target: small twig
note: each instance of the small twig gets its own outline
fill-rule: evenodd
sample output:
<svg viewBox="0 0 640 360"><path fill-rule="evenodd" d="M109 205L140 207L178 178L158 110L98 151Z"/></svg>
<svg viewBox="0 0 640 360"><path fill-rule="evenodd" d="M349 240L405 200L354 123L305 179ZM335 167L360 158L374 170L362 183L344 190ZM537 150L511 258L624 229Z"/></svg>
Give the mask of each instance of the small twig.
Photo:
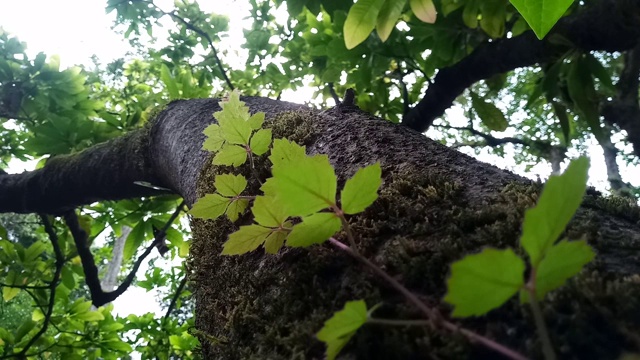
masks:
<svg viewBox="0 0 640 360"><path fill-rule="evenodd" d="M533 266L528 283L525 287L530 303L535 324L542 344L542 348L545 360L555 360L556 356L553 347L544 319L540 306L536 297L536 285L535 281L536 273L536 268Z"/></svg>
<svg viewBox="0 0 640 360"><path fill-rule="evenodd" d="M375 324L395 326L431 326L431 322L427 320L403 320L389 319L369 318L367 320L367 324Z"/></svg>
<svg viewBox="0 0 640 360"><path fill-rule="evenodd" d="M170 316L176 305L179 298L182 293L187 282L187 276L185 273L185 275L182 279L176 291L173 296L171 301L162 321L163 326L164 325Z"/></svg>
<svg viewBox="0 0 640 360"><path fill-rule="evenodd" d="M472 331L461 327L442 318L438 311L430 308L425 304L414 294L395 279L369 260L353 250L348 246L333 238L329 238L329 242L333 245L346 252L369 267L374 272L385 280L394 288L402 294L421 311L425 314L432 328L439 326L450 331L459 333L467 337L470 341L479 343L513 360L526 360L526 357L512 350L505 346Z"/></svg>
<svg viewBox="0 0 640 360"><path fill-rule="evenodd" d="M334 101L336 106L340 104L341 104L341 102L340 98L336 92L334 87L334 83L333 82L329 82L328 85L329 91Z"/></svg>

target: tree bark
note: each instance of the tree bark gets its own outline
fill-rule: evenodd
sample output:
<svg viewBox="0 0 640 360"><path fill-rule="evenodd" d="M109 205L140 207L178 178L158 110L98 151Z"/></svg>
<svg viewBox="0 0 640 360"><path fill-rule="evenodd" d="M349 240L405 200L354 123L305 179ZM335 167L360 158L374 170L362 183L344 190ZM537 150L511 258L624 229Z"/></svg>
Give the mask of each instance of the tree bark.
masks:
<svg viewBox="0 0 640 360"><path fill-rule="evenodd" d="M449 314L449 307L441 303L450 263L485 246L516 247L524 211L535 204L541 185L456 152L405 127L394 125L347 105L320 112L302 106L260 98L243 98L252 112L267 112L267 127L272 128L275 137L285 137L306 146L308 154L327 153L339 176L339 186L360 167L379 161L383 170L383 183L378 200L362 214L350 218L360 252L444 314ZM227 218L210 221L192 219L193 239L190 263L196 301L196 325L205 359L322 359L325 347L313 337L325 321L348 300L364 299L370 307L382 303L374 316L392 319L419 319L421 314L381 280L342 251L324 244L306 249L284 249L277 255L266 255L261 250L242 256L220 256L223 242L239 225L251 222L250 212L233 224ZM640 210L625 201L604 198L591 189L565 234L569 239L586 238L599 254L589 268L552 295L542 304L553 342L562 358L590 358L613 359L624 351L640 351L640 284L637 253L640 248ZM218 173L243 173L250 179L255 172L263 180L270 174L267 160L258 159L253 170L246 165L236 169L211 165L211 155L201 150L203 128L213 121L212 113L220 109L215 99L202 99L172 102L147 129L148 142L141 142L144 164L136 177L102 174L101 183L113 180L127 190L131 179L143 178L181 194L190 207L200 196L214 191L212 178ZM386 327L366 324L342 351L344 359L496 358L495 354L446 331L419 327ZM542 356L529 310L515 299L484 317L461 321L463 325L536 358ZM57 179L72 179L76 176L95 176L82 170L80 159L93 159L83 153L63 159L79 166L47 169L34 173L0 176L0 194L7 193L7 187L42 176L45 185ZM56 210L51 186L44 191L42 205L24 193L11 196L30 201L1 205L0 211L27 211ZM107 193L83 181L82 197L61 201L64 208L86 201L131 196L129 192ZM89 151L119 152L111 147L130 145L117 141ZM257 194L260 183L252 178L246 193ZM36 185L10 188L19 191Z"/></svg>

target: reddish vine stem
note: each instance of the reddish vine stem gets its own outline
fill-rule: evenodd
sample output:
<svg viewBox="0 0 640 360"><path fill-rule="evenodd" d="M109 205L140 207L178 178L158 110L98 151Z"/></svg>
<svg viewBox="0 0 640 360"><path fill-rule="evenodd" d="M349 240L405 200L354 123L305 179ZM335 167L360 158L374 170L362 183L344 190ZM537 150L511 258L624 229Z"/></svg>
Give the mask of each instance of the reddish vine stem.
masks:
<svg viewBox="0 0 640 360"><path fill-rule="evenodd" d="M380 276L385 280L394 288L405 296L405 298L415 305L419 310L423 312L430 321L432 328L439 326L453 332L457 332L463 335L472 342L479 343L513 360L528 360L525 356L505 346L472 331L461 327L444 319L436 310L429 307L425 304L414 294L395 279L368 259L356 252L347 245L331 237L328 241L333 245L349 254L369 267L375 273Z"/></svg>

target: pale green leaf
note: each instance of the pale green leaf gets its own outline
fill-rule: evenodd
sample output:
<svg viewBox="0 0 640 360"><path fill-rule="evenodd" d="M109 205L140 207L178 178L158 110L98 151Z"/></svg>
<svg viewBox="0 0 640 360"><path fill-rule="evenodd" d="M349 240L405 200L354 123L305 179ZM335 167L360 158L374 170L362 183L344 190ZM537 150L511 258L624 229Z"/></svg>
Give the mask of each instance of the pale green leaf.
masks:
<svg viewBox="0 0 640 360"><path fill-rule="evenodd" d="M305 147L301 146L294 142L290 141L286 139L275 139L273 142L273 147L270 154L269 158L274 168L280 166L293 162L294 163L306 157Z"/></svg>
<svg viewBox="0 0 640 360"><path fill-rule="evenodd" d="M250 146L251 149L254 154L260 156L267 152L271 143L272 133L271 129L260 129L251 137Z"/></svg>
<svg viewBox="0 0 640 360"><path fill-rule="evenodd" d="M232 201L231 201L227 209L226 214L231 221L236 221L239 217L240 214L243 213L248 206L248 200L244 199L236 199Z"/></svg>
<svg viewBox="0 0 640 360"><path fill-rule="evenodd" d="M513 5L524 18L535 33L538 38L541 39L546 35L573 3L573 0L509 0Z"/></svg>
<svg viewBox="0 0 640 360"><path fill-rule="evenodd" d="M228 241L224 243L222 254L225 255L240 255L254 250L263 243L266 241L267 236L271 234L272 230L258 225L248 225L246 226L241 226L238 231L235 232L230 235Z"/></svg>
<svg viewBox="0 0 640 360"><path fill-rule="evenodd" d="M253 130L257 130L261 128L263 124L265 117L265 113L263 112L258 112L254 114L249 118L248 122L250 126Z"/></svg>
<svg viewBox="0 0 640 360"><path fill-rule="evenodd" d="M89 311L81 313L80 313L73 316L75 319L83 321L100 321L105 319L103 314L101 312L97 311Z"/></svg>
<svg viewBox="0 0 640 360"><path fill-rule="evenodd" d="M213 152L219 151L225 142L224 136L223 135L222 130L218 124L211 124L202 132L207 136L203 144L203 150L207 150Z"/></svg>
<svg viewBox="0 0 640 360"><path fill-rule="evenodd" d="M249 118L248 107L244 106L244 102L239 100L239 95L235 91L231 93L227 102L221 102L222 111L214 113L214 117L217 119L220 126L225 140L233 144L248 145L250 134L251 136L252 129L248 121Z"/></svg>
<svg viewBox="0 0 640 360"><path fill-rule="evenodd" d="M471 92L472 106L479 117L485 126L494 131L503 131L507 129L508 123L502 111L496 107L493 103L489 102L482 98L472 91Z"/></svg>
<svg viewBox="0 0 640 360"><path fill-rule="evenodd" d="M16 296L17 296L21 289L7 286L3 286L3 298L6 303L11 300ZM19 283L20 278L16 272L12 270L10 270L7 275L3 282L4 282L8 285L23 285Z"/></svg>
<svg viewBox="0 0 640 360"><path fill-rule="evenodd" d="M143 221L139 221L133 228L127 237L124 247L123 255L126 260L130 259L136 252L139 247L146 239L146 230L147 224Z"/></svg>
<svg viewBox="0 0 640 360"><path fill-rule="evenodd" d="M327 155L318 155L311 157L306 157L299 159L296 163L292 163L272 168L273 175L272 182L277 194L277 201L283 204L289 215L294 216L304 216L318 211L331 206L335 204L337 180L334 170L329 161Z"/></svg>
<svg viewBox="0 0 640 360"><path fill-rule="evenodd" d="M169 68L164 64L161 65L160 79L164 83L171 99L176 99L180 97L179 89L178 88L175 79L171 76Z"/></svg>
<svg viewBox="0 0 640 360"><path fill-rule="evenodd" d="M257 196L254 201L252 208L252 212L254 216L254 221L263 226L272 228L281 226L286 220L288 216L282 206L277 203L274 197L261 196Z"/></svg>
<svg viewBox="0 0 640 360"><path fill-rule="evenodd" d="M346 303L344 308L336 313L329 319L325 323L322 329L316 335L319 340L327 344L326 356L328 360L333 360L350 339L361 326L365 324L368 318L366 303L361 299L356 301L350 301Z"/></svg>
<svg viewBox="0 0 640 360"><path fill-rule="evenodd" d="M580 272L582 268L594 258L595 254L592 248L583 240L581 241L562 241L550 248L540 263L536 270L536 295L539 300L543 299L547 293L563 285L566 280Z"/></svg>
<svg viewBox="0 0 640 360"><path fill-rule="evenodd" d="M482 315L501 305L518 292L524 284L524 277L525 263L511 249L501 250L488 248L477 254L469 255L451 265L451 275L447 281L448 291L444 299L448 303L454 306L452 317L464 317Z"/></svg>
<svg viewBox="0 0 640 360"><path fill-rule="evenodd" d="M378 195L378 190L381 184L381 170L380 163L376 162L375 164L359 169L352 178L348 179L341 193L341 198L342 210L347 214L355 214L363 211L377 199Z"/></svg>
<svg viewBox="0 0 640 360"><path fill-rule="evenodd" d="M247 184L247 180L240 174L236 175L230 174L221 174L215 176L214 186L215 186L217 192L224 196L229 197L234 197L239 195L246 188Z"/></svg>
<svg viewBox="0 0 640 360"><path fill-rule="evenodd" d="M36 308L32 313L32 318L31 316L32 321L38 322L39 321L44 319L45 317L45 316L42 311L38 308Z"/></svg>
<svg viewBox="0 0 640 360"><path fill-rule="evenodd" d="M40 241L36 241L30 246L25 251L24 262L27 263L31 262L38 258L41 253L45 250L47 245L44 242Z"/></svg>
<svg viewBox="0 0 640 360"><path fill-rule="evenodd" d="M380 38L383 42L387 40L392 31L401 15L407 0L386 0L383 5L380 11L377 19L376 30Z"/></svg>
<svg viewBox="0 0 640 360"><path fill-rule="evenodd" d="M369 35L375 27L377 18L384 3L384 0L358 0L349 10L344 26L343 30L345 41L345 45L347 49L352 49L367 39Z"/></svg>
<svg viewBox="0 0 640 360"><path fill-rule="evenodd" d="M341 229L342 224L340 219L333 213L317 213L303 218L301 223L295 225L287 238L287 246L294 247L306 247L315 244L323 243Z"/></svg>
<svg viewBox="0 0 640 360"><path fill-rule="evenodd" d="M275 254L281 249L288 234L288 232L283 230L273 231L266 239L264 245L266 253Z"/></svg>
<svg viewBox="0 0 640 360"><path fill-rule="evenodd" d="M188 213L197 218L210 219L215 219L219 217L224 214L231 200L222 196L218 194L206 194L205 196L197 200L193 207Z"/></svg>
<svg viewBox="0 0 640 360"><path fill-rule="evenodd" d="M545 255L546 251L555 243L578 208L582 200L586 187L589 164L588 158L582 157L571 162L565 172L559 176L551 176L545 186L535 207L526 211L522 231L521 244L529 256L532 265L536 267Z"/></svg>
<svg viewBox="0 0 640 360"><path fill-rule="evenodd" d="M246 149L240 146L236 145L225 144L221 149L215 156L213 160L213 164L216 165L234 166L236 167L241 165L246 162L247 157L247 153Z"/></svg>
<svg viewBox="0 0 640 360"><path fill-rule="evenodd" d="M432 0L410 0L410 6L413 12L417 18L424 22L429 23L435 23L437 15L436 9L434 4Z"/></svg>

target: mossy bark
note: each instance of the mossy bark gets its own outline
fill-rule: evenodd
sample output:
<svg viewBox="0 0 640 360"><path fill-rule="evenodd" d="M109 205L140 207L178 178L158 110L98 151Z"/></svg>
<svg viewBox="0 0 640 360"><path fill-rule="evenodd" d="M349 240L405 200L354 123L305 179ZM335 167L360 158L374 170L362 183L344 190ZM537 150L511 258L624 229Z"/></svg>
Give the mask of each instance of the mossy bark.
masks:
<svg viewBox="0 0 640 360"><path fill-rule="evenodd" d="M394 125L349 107L342 107L320 113L301 109L274 116L266 125L274 130L274 137L286 137L307 146L308 154L326 153L337 170L340 185L360 167L380 160L383 171L383 183L378 200L361 215L350 218L361 252L408 287L427 303L448 314L450 309L441 303L450 263L487 246L516 248L525 209L535 204L541 185L470 158L403 127ZM377 318L416 319L422 315L385 283L344 252L325 244L305 249L285 249L275 256L259 251L241 256L220 256L222 246L230 232L251 221L250 213L234 224L224 218L214 221L192 220L193 239L191 263L196 299L196 322L205 357L209 359L310 359L323 357L324 346L313 337L327 319L348 300L365 299L368 305L383 304L376 312ZM561 358L615 359L623 352L640 350L640 264L637 253L640 248L640 210L623 200L604 198L592 189L565 234L571 239L586 238L598 253L596 260L563 288L550 294L543 304L544 314L555 346ZM367 324L350 342L340 355L346 359L498 358L495 353L469 343L459 335L440 330L416 327L385 327ZM540 345L536 337L530 310L513 299L500 309L480 318L460 321L465 326L535 358L541 357ZM213 176L227 172L242 173L252 180L247 192L257 194L259 183L247 166L237 169L216 167L205 161L198 178L196 196L213 192ZM268 163L258 160L256 174L264 180L268 175Z"/></svg>

